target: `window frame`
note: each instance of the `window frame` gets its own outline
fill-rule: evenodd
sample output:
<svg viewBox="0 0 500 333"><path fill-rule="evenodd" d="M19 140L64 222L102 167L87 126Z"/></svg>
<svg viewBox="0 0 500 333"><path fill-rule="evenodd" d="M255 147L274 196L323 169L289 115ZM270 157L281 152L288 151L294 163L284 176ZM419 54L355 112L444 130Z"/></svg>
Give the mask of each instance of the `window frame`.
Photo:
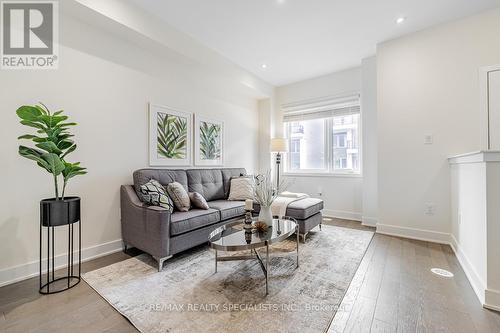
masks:
<svg viewBox="0 0 500 333"><path fill-rule="evenodd" d="M362 109L360 112L354 114L359 114L358 125L358 155L359 171L347 170L339 170L334 168L334 156L333 152L334 148L334 135L333 127L334 123L333 119L336 116L324 118L318 118L324 120L325 132L325 140L324 144L325 148L325 169L313 169L291 170L289 169L291 164L291 154L285 152L284 161L285 159L284 175L287 176L334 177L353 177L355 178L363 176L362 163L363 159L362 120ZM289 145L291 144L290 127L291 122L285 122L284 127L285 135Z"/></svg>

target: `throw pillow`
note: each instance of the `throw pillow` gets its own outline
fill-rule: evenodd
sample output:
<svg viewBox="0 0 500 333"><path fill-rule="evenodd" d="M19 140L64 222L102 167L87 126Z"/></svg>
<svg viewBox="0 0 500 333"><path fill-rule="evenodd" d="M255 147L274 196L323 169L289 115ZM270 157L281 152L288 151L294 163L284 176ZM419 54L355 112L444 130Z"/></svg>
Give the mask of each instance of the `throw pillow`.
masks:
<svg viewBox="0 0 500 333"><path fill-rule="evenodd" d="M140 192L141 200L146 203L150 205L159 206L164 208L168 210L172 213L173 211L174 205L171 198L167 194L164 188L158 181L152 179L148 182L140 186Z"/></svg>
<svg viewBox="0 0 500 333"><path fill-rule="evenodd" d="M235 177L231 179L230 186L230 193L228 199L229 200L237 201L241 201L249 199L254 200L254 177L242 176L244 177Z"/></svg>
<svg viewBox="0 0 500 333"><path fill-rule="evenodd" d="M206 200L200 193L196 192L189 192L189 198L193 207L201 209L208 210L209 208L209 206Z"/></svg>
<svg viewBox="0 0 500 333"><path fill-rule="evenodd" d="M180 183L176 182L172 182L167 185L167 192L173 201L175 206L179 211L186 212L189 210L190 206L190 201L188 193L185 189Z"/></svg>

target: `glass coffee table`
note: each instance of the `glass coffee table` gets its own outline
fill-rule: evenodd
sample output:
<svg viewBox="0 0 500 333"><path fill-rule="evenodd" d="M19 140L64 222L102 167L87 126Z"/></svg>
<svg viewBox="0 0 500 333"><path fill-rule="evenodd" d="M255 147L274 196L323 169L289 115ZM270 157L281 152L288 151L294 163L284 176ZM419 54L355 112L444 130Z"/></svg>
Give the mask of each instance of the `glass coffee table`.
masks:
<svg viewBox="0 0 500 333"><path fill-rule="evenodd" d="M209 244L215 251L215 271L217 274L217 262L237 260L258 260L264 274L266 283L266 295L268 295L269 256L269 246L273 244L281 242L296 233L296 253L297 267L299 267L299 235L297 222L289 218L283 218L279 219L273 219L273 226L265 232L259 232L254 229L250 230L244 229L244 220L229 223L214 230L209 236ZM250 254L232 255L220 256L217 251L234 252L245 251L250 249ZM257 250L264 247L266 251L265 262Z"/></svg>

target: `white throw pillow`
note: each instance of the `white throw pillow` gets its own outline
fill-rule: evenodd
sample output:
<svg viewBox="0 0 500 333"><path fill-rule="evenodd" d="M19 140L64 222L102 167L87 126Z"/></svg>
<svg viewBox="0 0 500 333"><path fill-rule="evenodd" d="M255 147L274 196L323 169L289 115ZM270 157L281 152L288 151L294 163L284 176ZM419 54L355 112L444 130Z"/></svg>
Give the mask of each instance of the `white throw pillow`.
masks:
<svg viewBox="0 0 500 333"><path fill-rule="evenodd" d="M237 201L241 201L249 199L254 200L254 177L236 177L231 179L230 188L230 192L228 200Z"/></svg>

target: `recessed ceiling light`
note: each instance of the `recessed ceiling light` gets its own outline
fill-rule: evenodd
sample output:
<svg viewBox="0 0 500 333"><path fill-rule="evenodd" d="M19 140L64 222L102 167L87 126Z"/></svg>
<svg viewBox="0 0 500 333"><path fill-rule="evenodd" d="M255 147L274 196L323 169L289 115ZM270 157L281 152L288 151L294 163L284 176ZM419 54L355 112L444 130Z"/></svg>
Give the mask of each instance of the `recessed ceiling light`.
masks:
<svg viewBox="0 0 500 333"><path fill-rule="evenodd" d="M406 17L400 17L396 19L396 23L398 24L402 24L406 19Z"/></svg>
<svg viewBox="0 0 500 333"><path fill-rule="evenodd" d="M276 0L278 4L284 4L286 0Z"/></svg>
<svg viewBox="0 0 500 333"><path fill-rule="evenodd" d="M263 69L267 69L267 64L262 64L261 67Z"/></svg>
<svg viewBox="0 0 500 333"><path fill-rule="evenodd" d="M443 277L450 278L454 277L454 274L451 272L443 269L437 268L433 268L432 267L431 272L435 274Z"/></svg>

